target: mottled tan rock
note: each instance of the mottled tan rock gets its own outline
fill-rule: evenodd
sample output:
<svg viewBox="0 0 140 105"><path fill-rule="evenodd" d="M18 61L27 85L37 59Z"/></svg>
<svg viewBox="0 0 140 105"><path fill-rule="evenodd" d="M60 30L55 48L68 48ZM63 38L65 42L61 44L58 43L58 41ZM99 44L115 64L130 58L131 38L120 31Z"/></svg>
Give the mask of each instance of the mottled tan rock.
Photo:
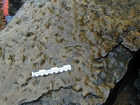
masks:
<svg viewBox="0 0 140 105"><path fill-rule="evenodd" d="M137 51L140 47L140 33L137 31L130 31L127 36L123 39L122 45L123 45L127 48L128 48L132 51Z"/></svg>
<svg viewBox="0 0 140 105"><path fill-rule="evenodd" d="M115 9L108 8L105 15L104 4L100 4L95 0L52 0L28 0L11 22L0 34L0 83L1 81L0 90L0 103L3 105L14 105L22 103L31 101L37 99L43 94L47 93L51 90L56 90L62 87L71 87L77 91L81 90L82 95L85 96L89 93L92 93L96 96L101 98L94 98L92 104L101 103L105 101L108 96L110 88L113 88L115 82L119 80L121 76L122 77L126 70L127 62L123 63L116 63L113 69L109 70L109 68L113 66L109 63L111 58L107 59L97 60L107 55L117 43L121 35L128 25L133 25L132 21L133 17L131 16L124 20L122 17L117 15L113 16L112 14L116 13ZM72 71L58 74L50 75L46 77L42 77L34 78L31 77L31 71L36 70L58 66L64 65L69 63L72 67ZM100 76L103 78L103 81L98 80ZM124 69L118 69L121 65ZM122 75L118 75L119 72Z"/></svg>

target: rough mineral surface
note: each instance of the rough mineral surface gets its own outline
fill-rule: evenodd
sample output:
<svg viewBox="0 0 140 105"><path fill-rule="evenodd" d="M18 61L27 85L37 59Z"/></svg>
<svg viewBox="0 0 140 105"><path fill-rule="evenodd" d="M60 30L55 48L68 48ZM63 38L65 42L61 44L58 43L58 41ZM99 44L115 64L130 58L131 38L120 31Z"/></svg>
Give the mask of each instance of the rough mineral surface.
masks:
<svg viewBox="0 0 140 105"><path fill-rule="evenodd" d="M0 8L0 31L3 29L6 24L6 22L3 14L3 10ZM0 6L1 8L2 6L1 3L2 4L0 0Z"/></svg>
<svg viewBox="0 0 140 105"><path fill-rule="evenodd" d="M123 39L123 41L122 45L123 45L128 48L132 51L137 51L140 47L140 33L137 31L130 31L127 36Z"/></svg>
<svg viewBox="0 0 140 105"><path fill-rule="evenodd" d="M61 88L57 90L51 91L48 93L38 98L40 99L36 100L31 101L33 102L28 102L21 105L85 105L89 104L90 105L94 105L96 103L97 105L101 105L98 99L100 99L100 97L94 95L94 93L90 92L89 94L84 97L83 96L81 93L82 90L76 91L70 87L66 87L68 88ZM104 72L103 71L99 73L97 78L96 83L101 84L106 80L108 80L115 83L116 81L114 77L114 75L120 75L124 74L122 70L122 74L120 71L120 68L121 70L125 69L124 65L126 64L122 63L132 56L129 52L130 51L126 50L121 46L120 46L117 48L113 49L113 51L109 53L106 60L108 60L104 63L106 63L107 66L103 66L108 70ZM109 68L107 68L106 67L108 66L107 64L107 63L111 63L109 65ZM118 65L123 65L119 67L118 69ZM121 96L119 97L122 99L124 99ZM106 76L104 75L106 74L110 74ZM100 60L100 61L104 59L105 59L105 58L101 59ZM114 105L119 105L118 103ZM120 57L121 59L120 61L119 59ZM111 74L112 72L112 75L109 75ZM126 53L125 55L123 54ZM111 70L114 69L113 71ZM94 99L96 98L97 100ZM117 61L119 60L119 62ZM126 105L128 105L127 103Z"/></svg>
<svg viewBox="0 0 140 105"><path fill-rule="evenodd" d="M120 45L123 40L124 42L124 46L128 45L129 42L131 46L132 40L128 41L129 36L128 31L133 30L131 26L138 26L140 25L138 21L140 14L138 9L140 3L136 0L126 1L122 1L122 5L119 1L102 0L96 1L98 0L28 0L20 10L11 22L0 34L0 83L1 81L0 90L0 103L3 105L15 105L20 104L34 100L38 99L42 95L54 90L58 90L69 87L73 91L77 91L81 98L84 102L80 101L78 102L82 105L85 103L94 105L104 103L107 97L108 97L109 91L114 85L118 81L119 81L126 71L128 62L131 56L127 50L123 50L123 47ZM31 78L31 71L36 70L58 66L67 65L65 64L70 64L72 67L72 71L63 73L50 75L46 77ZM82 96L86 97L90 95L92 94L92 101L83 100ZM115 49L116 46L119 46L119 49ZM122 53L125 54L123 57ZM57 100L62 100L58 98Z"/></svg>

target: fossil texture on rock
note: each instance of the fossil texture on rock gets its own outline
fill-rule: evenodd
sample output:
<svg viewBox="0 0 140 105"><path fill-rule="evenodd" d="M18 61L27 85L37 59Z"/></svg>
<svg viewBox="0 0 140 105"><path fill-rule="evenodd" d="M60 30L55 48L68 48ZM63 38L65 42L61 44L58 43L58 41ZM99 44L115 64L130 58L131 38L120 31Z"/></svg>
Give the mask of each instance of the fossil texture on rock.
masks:
<svg viewBox="0 0 140 105"><path fill-rule="evenodd" d="M109 91L114 85L118 81L119 81L126 71L126 69L128 62L131 57L128 51L123 50L121 44L119 49L114 49L115 53L111 50L122 41L124 41L124 46L129 35L124 33L130 25L135 25L134 22L140 17L132 18L136 15L130 12L134 11L129 8L129 14L124 8L124 12L118 10L116 6L119 2L115 2L116 4L109 4L113 6L105 6L108 1L101 3L95 0L32 0L28 0L24 5L18 12L14 18L10 23L0 34L0 83L1 81L0 90L0 102L4 105L10 105L21 104L25 102L29 102L37 99L44 94L46 94L50 91L57 90L61 88L69 87L76 91L80 91L81 95L86 97L88 94L92 93L94 97L92 102L92 104L103 103L106 99L108 97ZM69 63L72 67L72 71L58 74L50 75L45 77L33 78L31 76L31 71L52 67L65 65ZM122 56L121 53L127 53L129 56ZM125 16L124 14L128 14L129 16ZM118 57L122 59L117 60ZM116 57L116 59L112 58Z"/></svg>

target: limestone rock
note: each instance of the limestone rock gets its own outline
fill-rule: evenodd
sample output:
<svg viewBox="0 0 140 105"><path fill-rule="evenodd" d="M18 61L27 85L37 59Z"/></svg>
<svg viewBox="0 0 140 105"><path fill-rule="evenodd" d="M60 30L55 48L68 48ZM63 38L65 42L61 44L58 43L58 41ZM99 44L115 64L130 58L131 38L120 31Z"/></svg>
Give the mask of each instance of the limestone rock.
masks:
<svg viewBox="0 0 140 105"><path fill-rule="evenodd" d="M130 31L127 36L123 39L122 45L123 45L127 48L128 48L132 51L137 51L140 47L140 33L137 31Z"/></svg>
<svg viewBox="0 0 140 105"><path fill-rule="evenodd" d="M10 23L0 34L0 83L1 81L0 90L0 103L3 105L12 105L21 104L25 102L29 102L37 99L44 94L46 94L50 91L59 89L63 87L70 87L76 91L80 91L82 96L86 96L91 93L96 97L92 100L93 104L102 103L105 101L108 96L110 89L114 87L114 82L116 82L122 77L125 72L128 61L122 63L121 60L124 60L124 58L113 62L109 60L113 58L102 59L107 56L109 52L118 44L118 40L129 25L135 24L132 22L134 13L132 14L124 20L121 16L123 13L114 7L111 12L111 6L104 11L104 3L100 3L95 0L32 0L28 0L24 5L18 12L14 18ZM36 70L58 66L65 65L69 63L72 67L72 71L58 74L50 75L45 77L31 78L31 71ZM111 54L112 57L117 57L116 55ZM109 80L113 77L110 75L115 75L112 80ZM119 13L120 15L114 15L114 13ZM110 65L110 61L113 64L115 65ZM117 75L120 73L122 75ZM113 69L109 68L113 67Z"/></svg>

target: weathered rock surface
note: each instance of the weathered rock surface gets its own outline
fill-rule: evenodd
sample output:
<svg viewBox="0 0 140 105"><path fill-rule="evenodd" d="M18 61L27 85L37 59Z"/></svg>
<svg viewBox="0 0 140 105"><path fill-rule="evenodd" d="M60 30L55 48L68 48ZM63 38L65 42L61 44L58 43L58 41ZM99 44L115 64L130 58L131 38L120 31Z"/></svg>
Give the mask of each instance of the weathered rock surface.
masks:
<svg viewBox="0 0 140 105"><path fill-rule="evenodd" d="M132 41L127 41L127 37L129 37L128 30L129 32L128 26L139 26L138 20L140 15L136 15L139 13L136 9L140 6L140 3L135 0L128 2L124 1L122 5L120 2L107 0L104 1L88 0L28 0L24 5L19 11L11 22L0 34L0 83L1 81L0 90L0 103L3 105L12 105L21 104L25 102L29 102L37 99L44 94L47 94L49 91L58 90L61 88L70 87L75 91L81 91L77 93L85 97L89 94L92 94L94 97L90 103L94 104L94 105L103 103L106 99L108 97L109 91L114 85L118 81L119 81L126 71L127 66L128 62L131 57L131 54L121 46L117 49L112 50L115 46L119 45L123 41L123 46L127 47L125 43L132 43ZM59 74L56 74L45 77L32 78L31 73L33 70L53 67L56 66L64 65L69 63L72 67L72 71ZM78 102L82 105L82 101ZM131 6L127 7L128 3ZM122 53L126 55L122 56ZM82 100L86 102L86 98L85 100Z"/></svg>
<svg viewBox="0 0 140 105"><path fill-rule="evenodd" d="M36 100L31 101L33 102L28 102L21 105L84 105L88 104L91 105L96 103L97 105L101 105L101 103L98 99L102 98L101 97L95 96L94 93L91 92L84 97L83 96L81 93L82 90L76 91L70 87L68 88L61 88L57 90L53 91L51 91L45 95ZM116 80L120 80L114 77L114 75L118 75L120 76L124 74L122 70L122 74L118 68L118 65L122 65L120 67L121 70L126 69L125 66L125 64L123 62L127 60L132 56L130 52L122 47L123 46L116 47L118 48L113 49L113 51L108 54L107 59L106 58L100 59L100 61L104 59L105 61L106 59L105 63L108 62L110 62L109 67L106 63L104 67L107 71L103 71L99 73L96 82L98 86L106 81L108 81L116 83ZM118 58L122 58L123 59L119 60L121 62L118 62ZM110 70L115 69L112 71ZM126 53L125 55L123 54ZM97 100L94 99L96 98Z"/></svg>
<svg viewBox="0 0 140 105"><path fill-rule="evenodd" d="M3 10L1 9L2 5L2 1L0 1L0 31L3 29L6 24L6 22L5 18L3 14Z"/></svg>
<svg viewBox="0 0 140 105"><path fill-rule="evenodd" d="M122 45L123 45L127 48L128 48L132 51L137 51L140 47L140 33L137 31L130 31L127 36L123 39Z"/></svg>

